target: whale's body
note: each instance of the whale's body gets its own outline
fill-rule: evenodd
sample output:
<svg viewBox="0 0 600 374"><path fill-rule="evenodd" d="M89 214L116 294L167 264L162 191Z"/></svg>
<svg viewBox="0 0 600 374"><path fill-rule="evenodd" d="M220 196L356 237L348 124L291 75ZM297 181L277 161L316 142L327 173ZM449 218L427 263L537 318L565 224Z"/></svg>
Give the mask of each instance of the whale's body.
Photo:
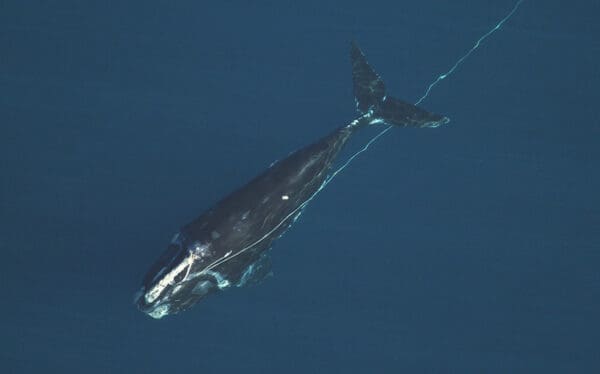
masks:
<svg viewBox="0 0 600 374"><path fill-rule="evenodd" d="M351 54L355 98L360 116L356 119L272 165L261 174L242 187L227 196L192 222L184 226L174 237L167 249L146 274L141 288L136 295L135 302L139 309L154 318L161 318L187 309L209 294L229 288L259 282L270 273L269 250L272 244L297 218L307 204L325 183L336 157L353 133L365 125L383 123L401 126L436 127L449 121L446 117L430 113L418 107L387 96L383 82L368 64L364 56L356 45L352 43Z"/></svg>

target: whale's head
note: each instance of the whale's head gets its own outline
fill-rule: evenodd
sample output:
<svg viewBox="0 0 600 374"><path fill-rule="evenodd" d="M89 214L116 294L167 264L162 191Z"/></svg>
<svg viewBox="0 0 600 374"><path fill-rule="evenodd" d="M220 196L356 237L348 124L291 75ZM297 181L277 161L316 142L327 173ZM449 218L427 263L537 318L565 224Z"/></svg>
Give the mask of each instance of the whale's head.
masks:
<svg viewBox="0 0 600 374"><path fill-rule="evenodd" d="M152 266L145 276L141 287L134 296L134 303L139 310L157 319L186 310L195 304L201 299L215 291L229 286L229 282L221 277L216 272L209 269L212 260L211 256L212 252L210 244L194 243L184 243L177 234L167 249Z"/></svg>

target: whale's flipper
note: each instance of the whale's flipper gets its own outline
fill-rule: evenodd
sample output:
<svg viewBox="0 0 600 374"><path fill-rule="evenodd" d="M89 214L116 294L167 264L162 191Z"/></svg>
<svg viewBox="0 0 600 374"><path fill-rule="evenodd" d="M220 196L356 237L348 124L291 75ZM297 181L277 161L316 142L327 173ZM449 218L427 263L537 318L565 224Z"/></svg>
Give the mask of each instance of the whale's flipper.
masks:
<svg viewBox="0 0 600 374"><path fill-rule="evenodd" d="M450 121L447 117L429 112L421 108L414 105L386 95L386 91L384 82L368 63L364 55L355 42L352 42L350 55L352 64L353 88L357 109L362 114L372 113L370 123L376 123L383 122L394 125L403 126L426 127L437 127Z"/></svg>

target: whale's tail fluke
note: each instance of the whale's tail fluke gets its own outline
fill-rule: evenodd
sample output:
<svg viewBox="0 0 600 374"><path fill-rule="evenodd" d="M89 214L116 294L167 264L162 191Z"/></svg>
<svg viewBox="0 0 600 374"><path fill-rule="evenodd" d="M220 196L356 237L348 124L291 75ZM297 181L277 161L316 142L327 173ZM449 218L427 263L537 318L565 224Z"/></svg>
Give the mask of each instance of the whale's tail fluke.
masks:
<svg viewBox="0 0 600 374"><path fill-rule="evenodd" d="M368 63L364 55L355 42L352 42L351 47L352 77L353 75L353 89L356 102L357 110L363 115L369 114L370 123L378 123L382 122L393 125L403 126L426 127L437 127L449 122L449 118L438 114L431 113L419 107L392 97L387 95L384 82Z"/></svg>

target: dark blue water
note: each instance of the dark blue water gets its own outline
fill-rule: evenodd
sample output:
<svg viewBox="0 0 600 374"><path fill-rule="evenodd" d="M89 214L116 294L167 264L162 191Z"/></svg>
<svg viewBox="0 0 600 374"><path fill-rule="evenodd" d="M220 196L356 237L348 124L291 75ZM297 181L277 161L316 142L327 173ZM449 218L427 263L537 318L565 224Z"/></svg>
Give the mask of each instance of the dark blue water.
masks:
<svg viewBox="0 0 600 374"><path fill-rule="evenodd" d="M0 249L1 253L0 372L5 373L343 373L590 373L599 371L600 307L600 163L598 2L525 1L511 19L423 101L425 107L453 118L449 126L437 129L396 129L385 136L321 192L294 228L273 247L274 275L258 287L226 291L177 316L154 321L135 309L131 301L144 273L178 228L269 164L355 117L348 53L350 39L357 40L394 95L412 102L515 5L510 1L353 1L89 2L3 2L0 6ZM346 156L376 133L374 127L357 136Z"/></svg>

